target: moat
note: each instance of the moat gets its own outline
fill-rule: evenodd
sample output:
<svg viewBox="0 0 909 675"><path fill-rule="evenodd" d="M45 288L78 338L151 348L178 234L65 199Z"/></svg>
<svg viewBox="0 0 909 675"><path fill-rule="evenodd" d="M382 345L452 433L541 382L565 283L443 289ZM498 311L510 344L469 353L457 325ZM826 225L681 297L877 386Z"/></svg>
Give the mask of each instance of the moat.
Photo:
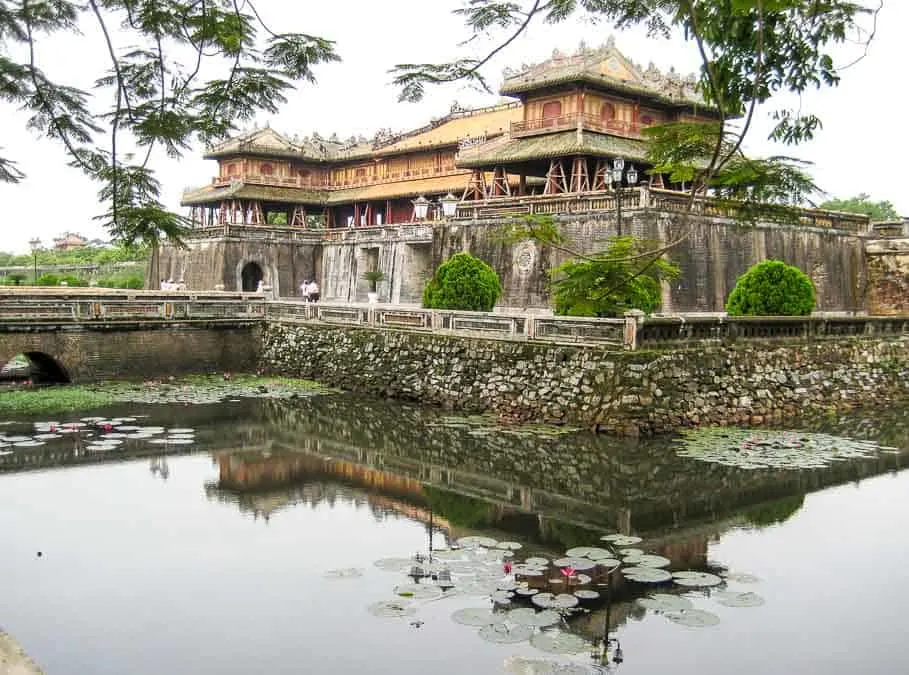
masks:
<svg viewBox="0 0 909 675"><path fill-rule="evenodd" d="M334 394L284 400L235 400L212 405L122 405L78 414L0 420L0 626L14 636L49 675L201 673L411 673L586 672L718 674L901 672L909 665L909 648L900 619L909 597L909 511L902 504L909 487L909 410L897 405L805 422L792 437L802 441L816 432L878 444L882 449L805 468L749 468L680 456L678 439L623 440L583 433L554 433L542 427L499 427L481 418L456 418L440 411ZM710 586L637 583L616 573L609 600L584 601L568 615L560 631L584 642L585 649L569 655L548 654L526 639L503 644L480 638L477 628L451 619L459 610L489 608L503 622L507 611L535 606L526 600L543 583L528 575L531 590L483 593L482 583L504 576L497 553L519 544L513 560L561 558L571 548L608 546L599 538L609 532L642 537L636 548L670 560L665 569L698 571L722 581ZM430 551L452 569L477 575L457 593L397 599L414 611L391 617L369 611L411 583L395 560ZM640 602L658 592L692 604L716 625L684 626ZM591 653L601 644L606 618L625 658L594 669ZM444 550L460 539L487 536L504 548ZM563 670L515 671L520 658L558 662ZM732 596L761 599L752 606L728 606Z"/></svg>

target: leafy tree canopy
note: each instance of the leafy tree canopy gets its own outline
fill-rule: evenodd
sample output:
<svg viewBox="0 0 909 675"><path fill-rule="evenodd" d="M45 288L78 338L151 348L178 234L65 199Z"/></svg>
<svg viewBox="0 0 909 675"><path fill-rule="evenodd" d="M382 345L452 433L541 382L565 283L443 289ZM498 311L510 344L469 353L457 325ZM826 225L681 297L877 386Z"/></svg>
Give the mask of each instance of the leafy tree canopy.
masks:
<svg viewBox="0 0 909 675"><path fill-rule="evenodd" d="M105 265L123 262L146 262L149 257L148 246L138 245L131 247L120 246L110 247L101 247L87 246L76 248L66 251L51 249L38 249L37 254L37 264L42 266L63 265ZM17 254L0 251L0 266L31 266L35 261L33 253Z"/></svg>
<svg viewBox="0 0 909 675"><path fill-rule="evenodd" d="M689 185L693 194L709 188L723 198L747 201L741 215L753 218L758 204L771 203L767 213L776 217L792 217L793 211L784 207L798 203L816 189L798 161L783 155L758 160L745 157L741 147L758 107L770 103L772 95L782 92L800 95L811 89L837 85L841 78L830 49L846 40L867 44L874 30L861 25L863 18L873 25L877 12L849 0L608 0L471 0L459 12L474 37L495 38L496 46L483 56L454 59L446 63L400 63L393 71L402 100L420 100L429 85L464 80L490 90L482 68L536 21L553 24L572 18L612 24L619 29L644 26L652 37L682 36L702 57L697 87L704 100L719 112L715 122L682 122L656 126L646 130L652 143L649 159L657 171ZM791 145L810 140L821 125L821 119L809 111L771 105L772 139Z"/></svg>
<svg viewBox="0 0 909 675"><path fill-rule="evenodd" d="M727 311L730 316L801 316L808 315L814 310L816 301L814 284L808 276L798 268L777 260L766 260L753 266L739 278L727 302Z"/></svg>
<svg viewBox="0 0 909 675"><path fill-rule="evenodd" d="M837 211L867 215L874 221L897 221L901 219L891 201L872 201L869 194L861 193L857 196L847 199L832 199L819 204L820 208Z"/></svg>
<svg viewBox="0 0 909 675"><path fill-rule="evenodd" d="M206 144L219 140L262 111L275 112L295 83L314 81L314 65L339 59L330 40L299 32L276 32L264 23L251 0L0 0L0 98L29 112L29 128L64 145L73 165L99 183L99 197L107 210L99 217L116 239L129 245L141 242L154 246L164 238L179 245L187 229L186 219L167 211L159 201L160 184L148 164L155 149L177 158L196 141ZM80 33L79 26L91 23L99 28L109 59L108 71L97 73L91 92L52 79L42 68L42 56L52 49L55 36ZM0 181L16 182L23 177L12 158L0 157Z"/></svg>
<svg viewBox="0 0 909 675"><path fill-rule="evenodd" d="M555 313L562 315L607 317L618 316L631 309L637 309L650 314L660 307L662 295L661 281L674 279L681 273L678 267L661 256L651 259L634 257L638 254L652 249L654 245L630 236L622 236L612 240L602 252L586 259L575 259L567 261L553 271L553 296Z"/></svg>
<svg viewBox="0 0 909 675"><path fill-rule="evenodd" d="M465 252L459 252L441 264L425 287L423 295L423 306L429 308L488 312L492 310L501 292L501 285L498 275L487 263Z"/></svg>

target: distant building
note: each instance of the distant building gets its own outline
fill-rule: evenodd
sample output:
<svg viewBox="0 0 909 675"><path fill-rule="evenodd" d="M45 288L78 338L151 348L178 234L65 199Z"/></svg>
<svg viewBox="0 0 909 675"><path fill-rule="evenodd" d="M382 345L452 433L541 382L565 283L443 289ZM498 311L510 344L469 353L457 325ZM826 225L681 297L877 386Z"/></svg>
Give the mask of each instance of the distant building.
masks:
<svg viewBox="0 0 909 675"><path fill-rule="evenodd" d="M68 232L64 232L62 235L53 239L55 250L62 251L68 251L84 247L87 245L88 241L85 237L76 233Z"/></svg>

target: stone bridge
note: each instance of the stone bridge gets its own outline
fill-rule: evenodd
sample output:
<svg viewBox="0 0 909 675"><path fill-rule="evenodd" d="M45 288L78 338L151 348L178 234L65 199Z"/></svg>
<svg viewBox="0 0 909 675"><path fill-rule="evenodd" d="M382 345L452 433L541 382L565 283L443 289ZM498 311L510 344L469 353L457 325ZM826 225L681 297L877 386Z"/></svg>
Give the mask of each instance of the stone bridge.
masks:
<svg viewBox="0 0 909 675"><path fill-rule="evenodd" d="M21 353L31 362L31 380L38 382L81 382L120 377L157 377L195 372L228 371L249 371L255 367L264 308L263 296L234 293L190 294L169 292L101 291L94 289L69 289L64 292L23 289L0 291L0 366Z"/></svg>

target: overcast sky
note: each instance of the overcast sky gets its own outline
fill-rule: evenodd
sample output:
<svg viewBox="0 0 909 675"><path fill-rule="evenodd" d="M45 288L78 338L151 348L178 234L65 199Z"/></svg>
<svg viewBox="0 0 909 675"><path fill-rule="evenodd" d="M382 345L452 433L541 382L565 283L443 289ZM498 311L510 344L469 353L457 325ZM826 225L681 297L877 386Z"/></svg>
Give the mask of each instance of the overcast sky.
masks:
<svg viewBox="0 0 909 675"><path fill-rule="evenodd" d="M334 0L324 3L259 0L259 12L276 30L306 32L335 40L343 62L317 68L318 84L303 86L291 95L279 114L259 119L284 134L371 135L378 129L408 130L446 113L454 100L469 105L493 104L499 98L457 85L433 89L422 104L398 104L387 70L397 63L446 60L466 53L456 46L467 35L459 19L449 13L462 3L458 0ZM812 171L818 184L832 196L844 197L867 191L875 200L890 199L901 213L909 215L909 192L901 172L909 146L904 119L909 98L905 92L909 0L885 0L874 40L865 59L843 72L840 87L803 97L802 110L815 112L823 119L824 129L813 142L794 149L766 143L766 110L745 147L754 154L791 154L815 163ZM53 236L69 230L91 237L106 237L102 227L91 219L101 211L95 197L96 187L75 169L68 168L64 152L56 145L24 129L25 115L8 106L0 108L2 154L18 161L28 179L17 185L0 184L3 224L0 234L0 250L28 251L28 239L37 236L49 245ZM609 25L578 22L556 26L536 25L493 62L486 72L492 83L499 84L502 69L548 58L554 48L574 52L580 40L597 47L614 31ZM38 44L37 63L59 81L87 87L106 66L106 52L94 26L84 26L84 36L47 38ZM650 39L640 32L615 33L617 47L631 59L645 66L650 60L665 71L671 66L683 73L693 72L699 63L692 47L679 39L670 41ZM164 188L165 204L177 209L183 188L207 184L216 173L216 163L201 160L202 148L198 147L178 161L156 155L154 163ZM862 51L852 44L838 51L838 64L850 63ZM489 43L472 45L467 54L479 55ZM113 36L118 47L130 46L123 35Z"/></svg>

